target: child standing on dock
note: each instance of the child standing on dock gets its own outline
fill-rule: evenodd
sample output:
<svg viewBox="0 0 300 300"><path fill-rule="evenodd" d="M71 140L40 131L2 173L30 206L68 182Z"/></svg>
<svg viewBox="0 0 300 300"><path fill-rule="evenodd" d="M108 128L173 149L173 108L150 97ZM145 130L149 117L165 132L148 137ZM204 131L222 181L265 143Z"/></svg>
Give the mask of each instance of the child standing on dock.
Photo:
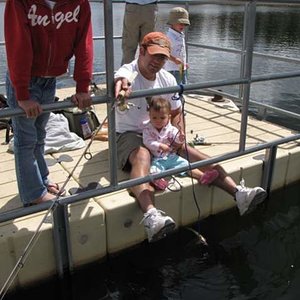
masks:
<svg viewBox="0 0 300 300"><path fill-rule="evenodd" d="M150 169L150 174L159 173L165 170L180 167L188 166L189 162L184 158L176 154L177 150L181 147L185 139L184 135L180 133L179 129L171 124L171 106L168 100L161 97L154 97L150 100L149 107L149 121L144 122L143 133L143 143L150 151L153 157ZM194 169L187 172L190 176L197 179L199 183L207 185L212 183L219 175L218 171L214 169L208 170L203 173L200 169ZM153 185L160 190L164 190L167 186L167 181L163 178L153 180Z"/></svg>
<svg viewBox="0 0 300 300"><path fill-rule="evenodd" d="M15 166L19 192L21 200L25 206L55 199L58 194L62 192L57 183L53 183L48 179L49 171L44 156L44 150L46 131L45 129L50 113L43 113L41 105L55 102L56 77L67 72L69 60L75 55L74 76L76 83L76 93L71 99L80 109L91 106L91 98L89 92L89 87L92 77L93 51L91 16L89 0L67 0L63 1L51 0L42 0L38 1L28 0L19 1L15 0L7 0L5 8L4 25L8 70L6 83L7 101L10 108L22 108L26 114L12 117L14 140Z"/></svg>
<svg viewBox="0 0 300 300"><path fill-rule="evenodd" d="M186 84L187 80L186 71L188 67L187 62L186 48L185 41L185 35L184 31L186 27L190 25L189 17L189 13L184 8L180 7L176 7L171 9L168 19L167 23L170 27L166 34L171 42L171 54L169 60L165 64L164 68L172 74L174 75L178 84Z"/></svg>

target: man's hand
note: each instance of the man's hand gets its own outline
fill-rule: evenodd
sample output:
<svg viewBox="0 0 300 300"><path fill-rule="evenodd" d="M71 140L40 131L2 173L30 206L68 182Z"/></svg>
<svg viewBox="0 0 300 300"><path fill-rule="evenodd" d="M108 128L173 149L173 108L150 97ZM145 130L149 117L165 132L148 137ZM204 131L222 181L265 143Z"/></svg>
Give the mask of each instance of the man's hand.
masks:
<svg viewBox="0 0 300 300"><path fill-rule="evenodd" d="M18 101L18 103L19 107L23 109L25 111L27 118L34 118L40 115L42 112L43 111L41 106L38 102L28 99L30 100Z"/></svg>
<svg viewBox="0 0 300 300"><path fill-rule="evenodd" d="M118 99L122 98L126 98L130 95L132 90L131 90L130 86L131 84L128 79L124 78L116 78L115 81L115 98Z"/></svg>
<svg viewBox="0 0 300 300"><path fill-rule="evenodd" d="M90 107L92 104L92 102L91 97L89 93L76 93L76 94L72 96L72 102L80 109L82 109Z"/></svg>

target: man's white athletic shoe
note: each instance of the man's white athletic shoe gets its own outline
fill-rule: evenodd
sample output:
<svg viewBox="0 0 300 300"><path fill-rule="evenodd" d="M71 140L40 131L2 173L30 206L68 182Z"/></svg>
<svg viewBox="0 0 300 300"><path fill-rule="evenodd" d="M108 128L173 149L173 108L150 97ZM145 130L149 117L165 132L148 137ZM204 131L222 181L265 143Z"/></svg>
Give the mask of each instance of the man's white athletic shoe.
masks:
<svg viewBox="0 0 300 300"><path fill-rule="evenodd" d="M239 211L241 216L247 214L251 212L255 209L257 205L261 203L266 199L267 195L267 193L263 188L259 187L250 188L245 186L244 184L244 180L243 179L237 187L237 193L236 191L235 197Z"/></svg>
<svg viewBox="0 0 300 300"><path fill-rule="evenodd" d="M141 222L143 222L148 237L148 241L150 242L154 242L159 240L165 237L174 230L175 226L175 222L174 221L171 217L167 216L166 216L164 212L156 209L157 208L152 208L147 212L145 213L143 218Z"/></svg>

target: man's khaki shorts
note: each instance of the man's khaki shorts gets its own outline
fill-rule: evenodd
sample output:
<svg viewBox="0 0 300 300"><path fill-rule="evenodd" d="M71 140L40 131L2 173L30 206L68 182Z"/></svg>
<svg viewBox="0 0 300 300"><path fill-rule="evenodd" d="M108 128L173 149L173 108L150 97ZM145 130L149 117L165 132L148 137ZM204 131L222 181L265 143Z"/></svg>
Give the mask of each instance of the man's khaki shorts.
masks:
<svg viewBox="0 0 300 300"><path fill-rule="evenodd" d="M117 140L117 146L118 166L119 168L125 171L130 171L131 167L131 166L128 160L131 153L133 151L139 147L141 146L145 147L143 143L142 134L136 132L128 131L130 132L121 133L117 133L116 142Z"/></svg>

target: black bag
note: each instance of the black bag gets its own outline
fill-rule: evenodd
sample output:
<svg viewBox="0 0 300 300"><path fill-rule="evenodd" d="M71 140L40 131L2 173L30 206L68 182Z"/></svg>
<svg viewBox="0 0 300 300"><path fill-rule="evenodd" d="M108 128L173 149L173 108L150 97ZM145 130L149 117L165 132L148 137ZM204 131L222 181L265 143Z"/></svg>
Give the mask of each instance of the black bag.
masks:
<svg viewBox="0 0 300 300"><path fill-rule="evenodd" d="M11 137L10 134L12 131L12 121L10 117L5 117L7 118L1 118L0 121L0 129L6 129L5 140L5 144L8 144L10 140ZM3 109L8 108L7 100L5 96L1 94L0 95L0 109Z"/></svg>
<svg viewBox="0 0 300 300"><path fill-rule="evenodd" d="M96 129L96 128L100 126L100 123L98 118L96 114L93 110L81 110L77 108L72 108L68 109L65 109L60 112L61 113L67 118L69 125L70 132L71 131L75 133L79 136L85 139L86 138L83 133L82 129L81 122L82 119L86 119L90 129L91 129L92 134Z"/></svg>

